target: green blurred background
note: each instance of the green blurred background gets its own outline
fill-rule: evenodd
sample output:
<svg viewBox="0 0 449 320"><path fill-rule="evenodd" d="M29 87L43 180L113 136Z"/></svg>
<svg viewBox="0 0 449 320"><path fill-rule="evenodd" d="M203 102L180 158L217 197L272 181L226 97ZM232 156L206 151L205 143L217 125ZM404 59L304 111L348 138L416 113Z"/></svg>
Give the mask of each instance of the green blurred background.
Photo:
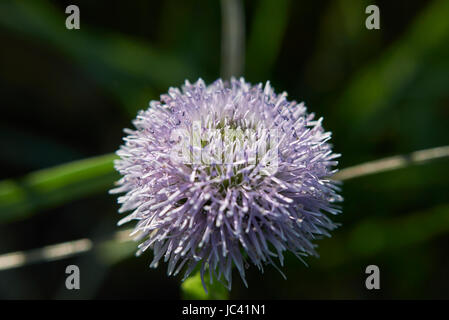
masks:
<svg viewBox="0 0 449 320"><path fill-rule="evenodd" d="M52 244L83 238L98 240L110 239L119 218L116 197L106 194L117 176L112 168L110 156L72 163L77 160L114 152L121 143L123 128L128 127L139 109L147 108L148 102L187 79L194 81L200 76L209 83L220 76L221 48L221 7L219 1L16 1L0 0L0 239L0 254L43 247ZM332 131L335 152L342 153L340 168L384 157L449 144L449 0L420 1L416 0L374 1L348 0L326 1L244 1L246 50L244 77L254 83L269 80L277 91L288 91L290 99L305 102L311 112L324 117L325 129ZM334 220L343 224L330 238L319 241L320 258L307 258L308 268L289 254L284 270L289 280L284 280L274 268L268 267L263 275L254 267L248 269L248 290L235 275L230 298L301 299L406 299L449 298L449 160L444 160L350 180L343 184L343 213ZM136 244L108 241L84 254L58 261L37 263L0 272L0 299L107 298L180 298L180 277L166 277L166 265L150 270L151 252L136 259L133 254ZM65 287L65 266L75 264L81 268L81 291L68 291ZM365 287L365 267L371 264L379 265L381 273L381 290L368 291ZM70 4L78 4L81 14L81 30L66 30L64 9ZM365 9L371 3L380 7L381 30L367 30ZM70 162L53 170L39 170Z"/></svg>

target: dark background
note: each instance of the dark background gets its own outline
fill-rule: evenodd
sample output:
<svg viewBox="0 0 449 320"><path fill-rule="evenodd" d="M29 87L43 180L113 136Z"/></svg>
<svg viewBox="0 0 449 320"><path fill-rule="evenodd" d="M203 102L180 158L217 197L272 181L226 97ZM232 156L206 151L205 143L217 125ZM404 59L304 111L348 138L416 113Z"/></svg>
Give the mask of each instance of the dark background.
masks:
<svg viewBox="0 0 449 320"><path fill-rule="evenodd" d="M221 10L219 1L12 1L0 0L0 179L17 179L40 169L117 150L123 136L123 128L129 127L137 112L172 86L180 86L186 78L193 82L200 77L209 83L220 76L221 47ZM277 92L288 91L290 100L305 101L309 111L324 117L324 128L333 132L334 151L342 154L340 168L379 158L449 144L449 1L369 1L351 0L329 1L244 1L246 32L245 78L252 83L270 81ZM449 246L448 159L425 164L347 181L343 186L343 214L334 219L343 224L330 238L318 242L321 259L307 258L308 268L288 254L284 270L289 280L284 280L272 266L262 274L253 266L248 271L249 289L245 288L236 273L230 298L309 299L449 298ZM132 243L105 246L86 254L56 262L40 263L0 272L0 299L69 298L179 298L179 277L166 277L166 265L150 270L151 252L135 259L132 254L136 245ZM101 239L115 232L118 219L116 197L107 194L108 187L82 198L73 199L57 206L35 209L23 216L0 223L0 254L31 249L81 238ZM76 263L81 268L81 291L65 290L65 266ZM370 264L379 265L381 272L381 291L368 291L365 287L365 267ZM65 7L70 4L78 4L81 14L81 30L65 29ZM367 30L365 9L371 3L380 7L381 30Z"/></svg>

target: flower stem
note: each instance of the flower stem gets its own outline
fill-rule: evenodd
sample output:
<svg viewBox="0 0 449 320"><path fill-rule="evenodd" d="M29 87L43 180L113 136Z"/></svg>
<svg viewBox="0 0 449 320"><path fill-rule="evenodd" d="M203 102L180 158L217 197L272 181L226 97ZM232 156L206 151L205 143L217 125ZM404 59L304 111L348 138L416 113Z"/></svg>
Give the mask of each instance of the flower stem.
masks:
<svg viewBox="0 0 449 320"><path fill-rule="evenodd" d="M245 48L245 21L243 5L240 0L221 0L222 18L221 67L221 77L226 80L233 76L238 77L243 75Z"/></svg>

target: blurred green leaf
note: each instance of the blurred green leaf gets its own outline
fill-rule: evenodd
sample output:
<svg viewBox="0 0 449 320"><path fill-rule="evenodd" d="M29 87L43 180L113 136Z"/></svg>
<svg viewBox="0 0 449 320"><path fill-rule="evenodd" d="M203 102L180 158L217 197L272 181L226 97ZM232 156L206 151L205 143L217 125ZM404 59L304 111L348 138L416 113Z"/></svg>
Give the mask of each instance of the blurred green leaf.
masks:
<svg viewBox="0 0 449 320"><path fill-rule="evenodd" d="M246 73L249 79L253 79L256 81L264 81L268 79L279 52L287 24L288 20L288 9L290 4L290 0L281 0L277 1L265 0L261 0L258 5L252 25L248 43L246 63Z"/></svg>
<svg viewBox="0 0 449 320"><path fill-rule="evenodd" d="M449 20L446 16L449 11L449 2L445 0L432 1L425 10L419 15L406 33L401 39L394 43L392 47L384 52L379 59L358 72L349 83L337 104L336 111L341 119L354 121L356 128L372 128L366 125L373 115L393 105L398 96L416 76L419 71L431 60L440 49L442 44L448 43L449 37ZM348 130L354 130L354 127L348 126Z"/></svg>
<svg viewBox="0 0 449 320"><path fill-rule="evenodd" d="M6 27L15 32L32 37L36 41L55 48L78 64L93 79L110 94L118 98L126 108L130 116L134 116L137 110L147 107L149 99L162 89L165 91L167 87L179 84L186 78L192 77L194 73L191 64L186 63L170 53L158 50L139 40L115 34L95 32L82 23L80 30L67 30L65 26L65 15L45 1L1 1L0 6L0 25ZM81 17L83 13L81 9Z"/></svg>
<svg viewBox="0 0 449 320"><path fill-rule="evenodd" d="M307 45L307 50L313 52L306 61L304 72L302 76L306 85L311 88L311 92L322 100L327 93L334 91L339 91L340 86L345 85L349 70L353 71L348 66L358 65L378 47L379 40L382 34L381 32L372 32L367 34L367 30L363 22L366 20L365 8L371 3L366 0L338 0L328 2L324 8L323 13L319 16L320 20L319 31L313 43ZM334 104L333 97L330 104Z"/></svg>
<svg viewBox="0 0 449 320"><path fill-rule="evenodd" d="M205 274L205 283L208 290L208 293L205 292L201 279L200 272L198 271L192 275L188 278L182 283L181 288L182 298L185 300L224 300L228 299L229 293L227 289L219 282L216 279L211 285L208 280Z"/></svg>
<svg viewBox="0 0 449 320"><path fill-rule="evenodd" d="M69 201L97 192L105 191L109 188L113 186L113 182L118 179L118 175L113 168L113 160L117 156L109 154L101 156L77 161L47 169L37 171L28 175L21 179L15 180L11 179L0 181L0 223L27 217L37 210L56 205Z"/></svg>

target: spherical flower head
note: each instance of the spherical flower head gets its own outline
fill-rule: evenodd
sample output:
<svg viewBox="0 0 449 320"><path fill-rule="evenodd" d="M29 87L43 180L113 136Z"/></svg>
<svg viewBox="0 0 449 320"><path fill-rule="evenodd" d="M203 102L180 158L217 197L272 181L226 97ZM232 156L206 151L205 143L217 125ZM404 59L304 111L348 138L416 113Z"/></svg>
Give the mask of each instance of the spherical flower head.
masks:
<svg viewBox="0 0 449 320"><path fill-rule="evenodd" d="M187 80L182 88L170 88L168 94L161 95L160 101L152 101L148 110L140 111L134 122L135 130L126 129L127 136L117 154L120 158L114 164L122 176L112 193L126 193L119 197L120 212L133 211L118 224L138 220L134 232L140 242L138 255L149 248L153 249L154 257L151 266L156 267L161 259L168 263L168 275L175 275L185 268L184 280L198 266L204 286L204 274L208 269L211 282L214 277L231 289L231 269L235 266L246 286L245 271L250 261L262 271L265 264L274 265L278 270L277 261L283 266L283 253L288 250L297 256L317 255L313 241L329 234L336 226L327 215L340 213L335 203L342 200L336 181L331 180L339 155L332 152L330 144L331 133L323 131L322 118L314 120L314 113L307 114L304 104L286 100L287 93L275 94L269 83L254 85L233 78L228 83L219 79L207 87L201 79L192 85Z"/></svg>

